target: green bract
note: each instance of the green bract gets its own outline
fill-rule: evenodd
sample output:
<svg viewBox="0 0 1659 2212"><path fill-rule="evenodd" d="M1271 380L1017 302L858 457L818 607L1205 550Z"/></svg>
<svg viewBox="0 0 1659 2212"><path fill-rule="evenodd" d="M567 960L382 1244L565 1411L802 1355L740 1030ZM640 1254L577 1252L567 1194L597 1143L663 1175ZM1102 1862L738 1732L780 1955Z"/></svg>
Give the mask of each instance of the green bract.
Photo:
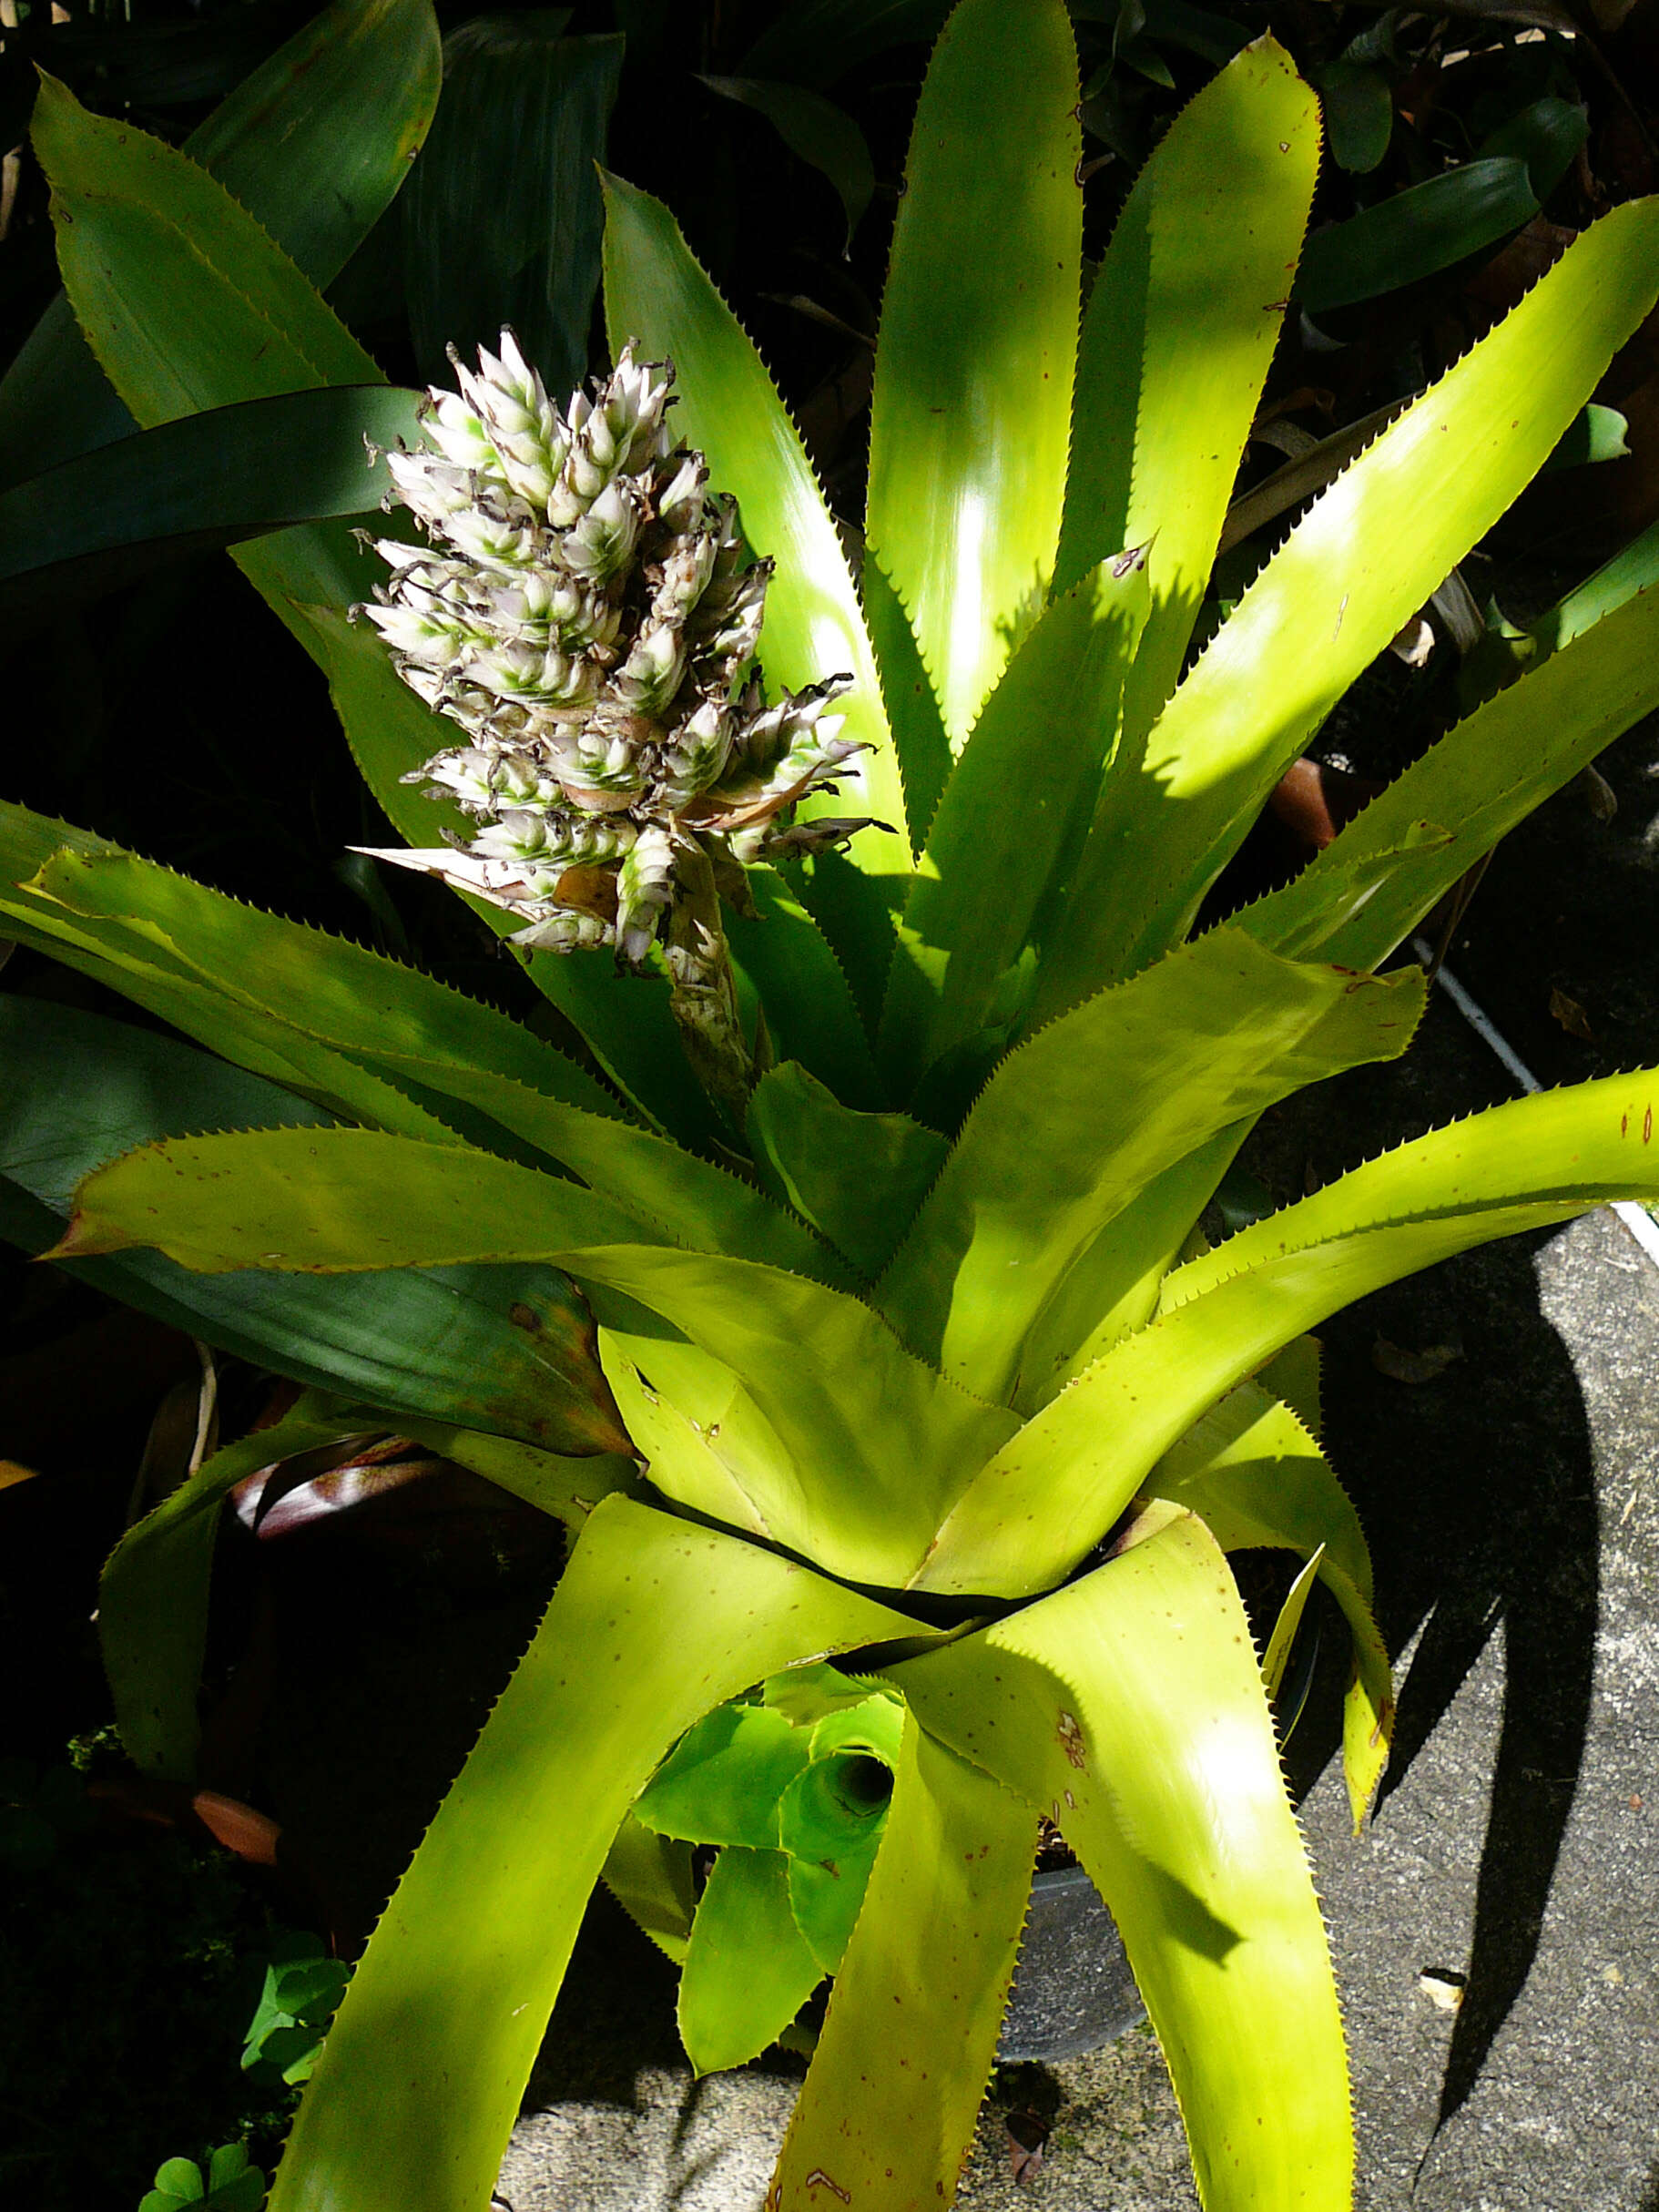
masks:
<svg viewBox="0 0 1659 2212"><path fill-rule="evenodd" d="M1313 1565L1354 1631L1344 1761L1358 1820L1385 1765L1392 1707L1361 1532L1319 1449L1306 1333L1348 1300L1471 1244L1659 1187L1654 1070L1522 1101L1413 1143L1207 1251L1195 1228L1255 1117L1304 1084L1404 1051L1424 1000L1419 971L1375 972L1475 858L1659 698L1659 596L1620 567L1535 631L1524 672L1472 712L1284 890L1195 938L1199 903L1320 719L1537 471L1659 291L1659 201L1612 213L1312 504L1201 652L1190 641L1302 241L1318 149L1317 104L1271 40L1245 49L1174 124L1129 199L1082 318L1075 56L1060 0L961 0L924 87L882 315L859 575L765 368L657 202L611 178L605 274L612 340L677 369L682 436L772 570L759 644L771 702L844 677L843 805L862 822L842 850L746 846L728 933L746 1068L711 1098L680 1045L666 959L520 944L517 957L591 1049L581 1065L510 1019L377 955L264 915L20 808L4 810L4 930L115 985L229 1062L54 1008L13 1003L5 1221L34 1243L74 1208L56 1255L318 1385L280 1427L220 1453L124 1541L107 1567L99 1620L130 1747L157 1770L188 1772L214 1511L249 1466L374 1424L363 1401L568 1522L572 1559L538 1634L396 1891L331 2026L274 2189L275 2212L471 2212L485 2199L587 1898L602 1872L687 1967L686 2032L700 2064L746 2054L833 1961L836 1986L768 2207L906 2207L949 2200L996 2044L1041 1812L1054 1820L1113 1909L1176 2082L1204 2202L1226 2212L1348 2205L1353 2163L1342 2038L1327 1943L1226 1548L1276 1544ZM46 87L36 117L71 301L101 365L141 426L373 372L256 218L189 160ZM408 783L454 740L350 609L373 585L333 503L236 556L324 669L362 773L410 846L470 824ZM893 1777L880 1838L830 1773L842 1713ZM809 1875L838 1820L863 1895L850 1931ZM688 1837L721 1854L692 1932ZM422 618L479 603L447 568ZM513 464L555 478L552 420ZM829 803L811 777L788 800L809 828ZM738 1988L758 1930L768 1939L766 1985Z"/></svg>

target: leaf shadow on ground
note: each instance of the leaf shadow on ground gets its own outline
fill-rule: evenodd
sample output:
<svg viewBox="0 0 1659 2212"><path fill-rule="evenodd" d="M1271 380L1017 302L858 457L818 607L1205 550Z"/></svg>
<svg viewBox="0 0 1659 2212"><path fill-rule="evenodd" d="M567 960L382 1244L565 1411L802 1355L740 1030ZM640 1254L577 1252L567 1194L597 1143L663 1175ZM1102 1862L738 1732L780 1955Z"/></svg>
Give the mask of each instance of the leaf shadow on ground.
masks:
<svg viewBox="0 0 1659 2212"><path fill-rule="evenodd" d="M1366 1300L1324 1330L1327 1448L1369 1536L1376 1573L1378 1620L1391 1655L1411 1654L1396 1679L1399 1700L1394 1750L1376 1813L1381 1819L1495 1634L1503 1639L1504 1683L1497 1744L1444 1820L1480 1853L1466 1985L1447 2057L1436 2121L1437 2135L1467 2102L1532 1967L1585 1749L1591 1712L1599 1592L1599 1523L1590 1436L1581 1391L1564 1345L1540 1310L1532 1261L1542 1238L1511 1239L1451 1262ZM1464 1355L1436 1381L1410 1387L1377 1371L1371 1352L1378 1337L1414 1351L1460 1342ZM1335 1748L1335 1677L1328 1719L1290 1749L1298 1795ZM1482 1836L1473 1792L1491 1781Z"/></svg>

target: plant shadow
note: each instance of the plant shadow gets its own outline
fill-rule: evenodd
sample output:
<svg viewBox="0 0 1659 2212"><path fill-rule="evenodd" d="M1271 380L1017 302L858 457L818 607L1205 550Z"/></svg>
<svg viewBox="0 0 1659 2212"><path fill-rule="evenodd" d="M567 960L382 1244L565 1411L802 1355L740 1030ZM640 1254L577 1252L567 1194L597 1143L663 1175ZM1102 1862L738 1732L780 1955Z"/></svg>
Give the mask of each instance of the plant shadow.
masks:
<svg viewBox="0 0 1659 2212"><path fill-rule="evenodd" d="M1495 1633L1503 1636L1503 1701L1482 1836L1478 1806L1466 1798L1439 1809L1479 1857L1467 1982L1447 2057L1436 2124L1437 2135L1467 2101L1532 1967L1586 1747L1594 1667L1599 1585L1599 1521L1590 1436L1582 1393L1564 1344L1541 1311L1532 1260L1544 1238L1517 1239L1472 1253L1366 1300L1325 1330L1326 1445L1369 1537L1376 1574L1378 1619L1391 1655L1415 1645L1400 1686L1394 1751L1376 1810L1381 1820ZM1462 1354L1438 1380L1412 1387L1378 1371L1377 1341L1417 1351L1458 1343ZM1317 1727L1298 1762L1328 1755L1334 1738Z"/></svg>

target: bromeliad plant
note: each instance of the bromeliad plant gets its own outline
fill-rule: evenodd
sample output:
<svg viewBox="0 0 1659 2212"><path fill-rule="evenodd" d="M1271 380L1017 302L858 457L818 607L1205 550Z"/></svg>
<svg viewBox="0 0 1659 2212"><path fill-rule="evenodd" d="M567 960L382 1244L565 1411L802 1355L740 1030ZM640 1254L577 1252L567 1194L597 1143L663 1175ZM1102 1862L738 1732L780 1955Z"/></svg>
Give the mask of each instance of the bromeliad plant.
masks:
<svg viewBox="0 0 1659 2212"><path fill-rule="evenodd" d="M1424 1000L1418 970L1377 971L1471 861L1659 698L1659 598L1630 586L1455 729L1289 885L1200 935L1199 903L1321 718L1537 470L1659 290L1659 205L1616 210L1309 507L1223 624L1203 604L1237 465L1292 285L1319 143L1316 102L1270 41L1244 51L1174 124L1131 196L1082 315L1075 54L1059 0L962 0L926 80L883 304L859 580L767 372L659 204L611 180L605 279L617 375L561 413L507 349L425 416L426 450L385 464L443 543L394 549L388 599L354 628L367 566L333 523L260 538L237 557L324 667L359 762L402 836L480 903L586 1047L584 1058L389 960L250 911L64 826L6 810L6 931L115 984L239 1067L147 1035L116 1115L138 1143L80 1183L59 1257L108 1268L313 1380L348 1380L411 1431L564 1515L576 1542L546 1618L394 1894L332 2025L274 2188L277 2212L482 2206L590 1892L602 1871L671 1948L690 1942L685 1774L724 1732L763 1750L718 1842L788 1860L825 1720L850 1708L894 1779L868 1881L831 1999L768 2206L901 2207L949 2200L995 2045L1042 1813L1053 1820L1113 1908L1174 2076L1208 2207L1346 2206L1352 2158L1341 2029L1323 1928L1226 1550L1273 1544L1312 1564L1354 1631L1344 1756L1357 1820L1386 1762L1390 1699L1360 1531L1319 1449L1308 1331L1349 1300L1473 1243L1659 1187L1654 1071L1522 1101L1404 1147L1208 1250L1196 1225L1256 1116L1304 1084L1403 1052ZM101 362L142 425L375 374L260 225L187 161L46 89L35 136L56 197L66 285ZM214 1511L248 1469L374 1422L315 1393L282 1426L220 1453L122 1544L99 1614L128 1744L154 1768L187 1767ZM779 2032L801 1991L709 1975L701 2055L727 2063ZM110 1153L24 1090L10 1173L61 1211L71 1156ZM106 1024L13 1013L16 1066L120 1066ZM771 1862L738 1901L807 1932L810 1901ZM606 1385L584 1390L581 1335L556 1268L592 1302ZM384 427L396 399L323 397Z"/></svg>

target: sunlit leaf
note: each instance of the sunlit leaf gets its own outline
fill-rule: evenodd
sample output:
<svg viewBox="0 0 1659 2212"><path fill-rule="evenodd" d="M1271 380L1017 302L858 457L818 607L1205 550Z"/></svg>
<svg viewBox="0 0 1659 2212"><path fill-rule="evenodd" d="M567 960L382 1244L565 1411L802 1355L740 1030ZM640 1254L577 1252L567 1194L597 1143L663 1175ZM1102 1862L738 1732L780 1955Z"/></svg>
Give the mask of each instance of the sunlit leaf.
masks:
<svg viewBox="0 0 1659 2212"><path fill-rule="evenodd" d="M1040 611L1053 575L1065 474L1079 297L1082 197L1074 178L1079 150L1075 53L1070 25L1057 0L962 0L933 55L913 132L882 307L872 411L867 536L910 616L952 744L961 744L1011 652Z"/></svg>
<svg viewBox="0 0 1659 2212"><path fill-rule="evenodd" d="M1281 1775L1277 1746L1245 1616L1225 1560L1200 1524L1185 1513L1119 1558L1007 1620L892 1670L923 1727L1050 1814L1111 1908L1174 2079L1206 2212L1277 2212L1288 2204L1347 2205L1354 2157L1339 2014L1318 1901Z"/></svg>
<svg viewBox="0 0 1659 2212"><path fill-rule="evenodd" d="M780 2212L821 2212L828 2191L845 2191L850 2204L931 2206L951 2201L994 2054L1030 1884L1034 1824L1032 1809L911 1722L906 1728L883 1839L769 2195Z"/></svg>
<svg viewBox="0 0 1659 2212"><path fill-rule="evenodd" d="M905 1618L758 1548L615 1500L599 1507L572 1557L540 1629L415 1853L356 1970L296 2119L270 2198L270 2212L325 2212L395 2198L401 2212L474 2212L493 2184L592 1888L628 1805L668 1746L704 1713L766 1675L806 1656L914 1631ZM396 2068L384 2065L389 2035L400 2053Z"/></svg>
<svg viewBox="0 0 1659 2212"><path fill-rule="evenodd" d="M1420 1139L1356 1169L1178 1269L1166 1279L1158 1319L1101 1354L968 1483L918 1581L925 1587L1014 1595L1043 1588L1086 1555L1161 1457L1208 1407L1283 1346L1356 1299L1466 1249L1515 1232L1567 1219L1609 1199L1659 1195L1659 1071L1645 1070L1512 1101Z"/></svg>

